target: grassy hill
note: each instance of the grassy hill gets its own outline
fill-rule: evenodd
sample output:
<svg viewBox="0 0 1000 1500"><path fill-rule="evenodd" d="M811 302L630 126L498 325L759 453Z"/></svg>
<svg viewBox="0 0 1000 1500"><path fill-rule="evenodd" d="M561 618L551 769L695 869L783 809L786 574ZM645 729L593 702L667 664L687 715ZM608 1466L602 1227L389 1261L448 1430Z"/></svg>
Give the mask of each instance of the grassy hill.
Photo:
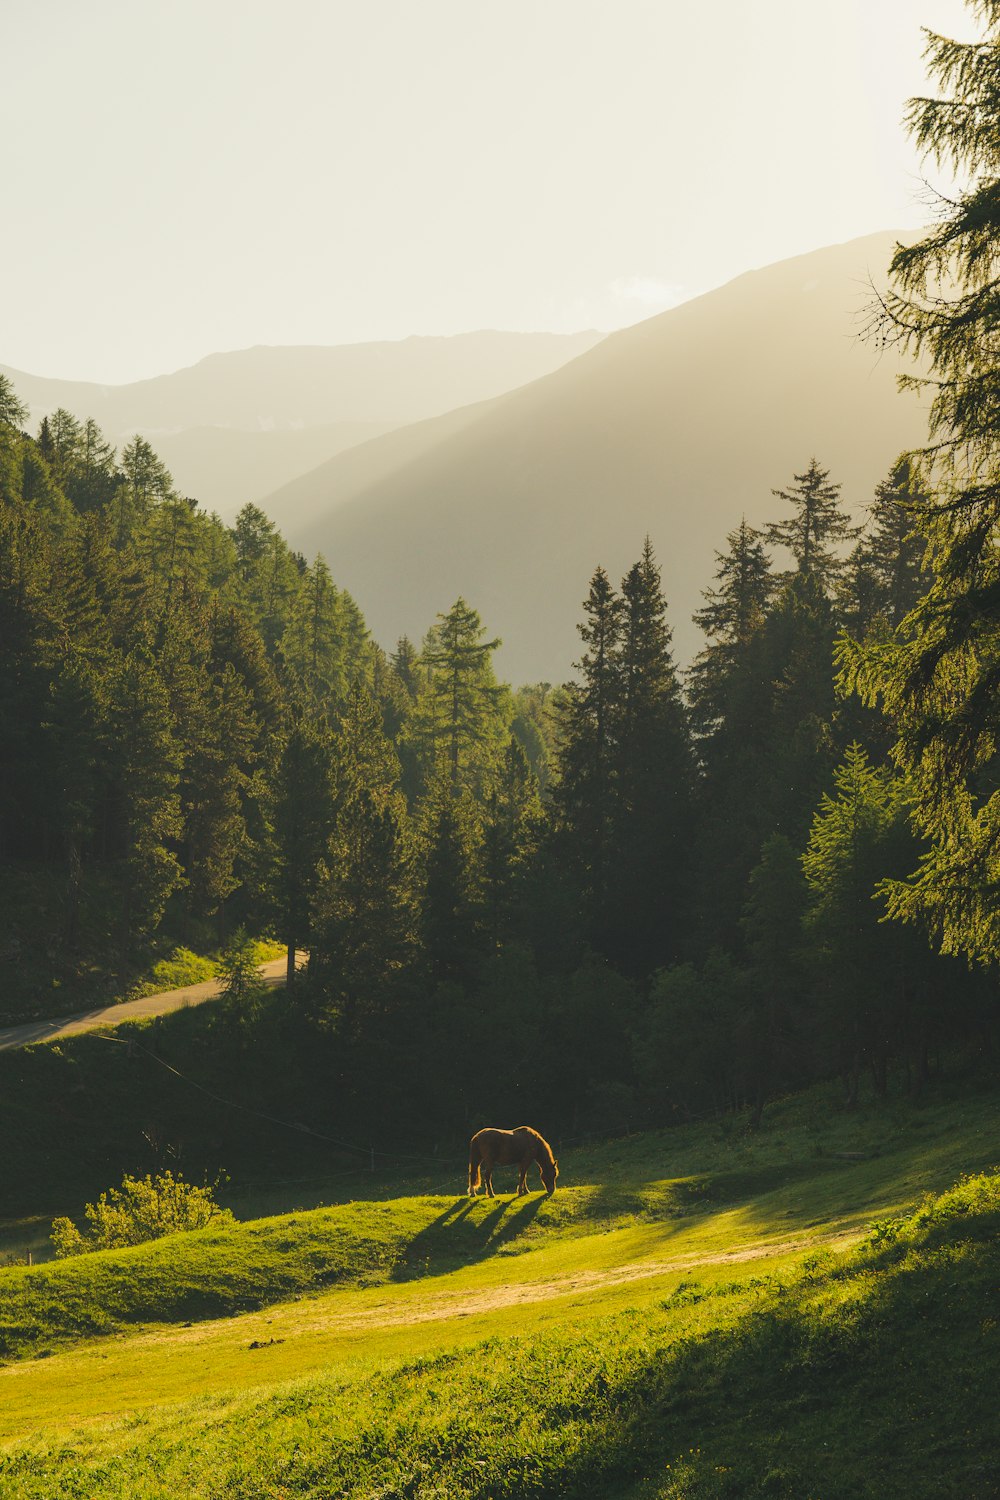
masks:
<svg viewBox="0 0 1000 1500"><path fill-rule="evenodd" d="M947 1185L993 1162L1000 1099L992 1092L917 1106L895 1099L844 1114L821 1089L779 1106L758 1134L718 1121L563 1153L563 1185L553 1198L479 1200L418 1194L311 1209L31 1269L0 1271L0 1492L5 1496L469 1496L583 1496L662 1497L995 1495L993 1386L1000 1364L995 1298L999 1268L1000 1186L990 1175Z"/></svg>

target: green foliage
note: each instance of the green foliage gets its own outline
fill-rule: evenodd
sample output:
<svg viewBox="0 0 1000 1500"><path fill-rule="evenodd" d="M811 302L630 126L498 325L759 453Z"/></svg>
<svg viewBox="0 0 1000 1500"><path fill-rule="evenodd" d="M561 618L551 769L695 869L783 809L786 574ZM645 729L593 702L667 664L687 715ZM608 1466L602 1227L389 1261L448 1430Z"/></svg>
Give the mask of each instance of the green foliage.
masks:
<svg viewBox="0 0 1000 1500"><path fill-rule="evenodd" d="M576 884L590 942L630 972L646 972L675 953L685 908L694 770L687 720L673 661L659 570L648 537L641 556L623 580L621 596L615 594L603 569L596 570L584 608L588 618L579 629L587 649L579 665L581 682L570 685L560 703L559 768L555 790L558 847Z"/></svg>
<svg viewBox="0 0 1000 1500"><path fill-rule="evenodd" d="M928 502L919 470L910 455L901 455L885 480L880 482L868 510L868 521L848 563L843 583L842 612L845 624L855 638L864 636L877 620L882 620L895 629L916 604L925 588L922 566L927 544L918 531L918 519Z"/></svg>
<svg viewBox="0 0 1000 1500"><path fill-rule="evenodd" d="M169 475L146 439L136 437L117 458L97 426L59 410L43 420L37 442L0 421L0 736L6 774L0 797L0 874L52 895L43 909L22 905L13 944L48 949L50 978L80 986L97 967L122 975L145 965L152 949L178 943L211 947L243 920L258 928L278 910L291 948L308 937L308 909L331 818L320 797L309 835L291 805L316 791L280 766L289 726L306 711L316 727L337 715L354 674L372 671L363 624L352 601L334 586L320 560L312 569L293 556L262 513L246 507L232 532L174 492ZM36 1009L42 997L21 993L18 973L7 1012ZM282 847L296 871L271 900L268 883L281 884Z"/></svg>
<svg viewBox="0 0 1000 1500"><path fill-rule="evenodd" d="M929 32L925 57L942 96L912 99L907 123L920 150L967 179L964 188L947 196L936 226L912 246L897 245L891 268L894 286L883 298L873 324L877 338L896 343L930 366L930 375L903 381L930 394L929 445L921 456L929 498L915 513L933 576L929 590L890 636L841 652L842 683L872 705L880 704L896 731L895 757L912 783L917 822L931 845L913 879L892 891L893 916L928 923L944 950L988 965L999 957L1000 801L995 779L1000 671L1000 546L1000 458L996 356L996 286L1000 255L1000 208L995 185L1000 151L993 120L1000 81L1000 13L994 3L971 5L985 32L979 40L963 43Z"/></svg>
<svg viewBox="0 0 1000 1500"><path fill-rule="evenodd" d="M996 1226L1000 1215L996 1179L980 1178L950 1195L927 1207L933 1227L906 1221L897 1236L775 1275L752 1274L717 1282L685 1276L639 1305L584 1318L577 1307L571 1325L436 1347L239 1396L231 1395L114 1428L21 1444L3 1459L0 1477L12 1500L132 1493L155 1500L195 1484L214 1494L238 1487L305 1497L322 1487L345 1496L432 1486L479 1500L489 1497L659 1496L673 1500L733 1500L746 1496L903 1497L931 1492L958 1500L991 1492L996 1472L991 1402L998 1366L994 1320L983 1316L997 1272ZM483 1409L504 1415L484 1424Z"/></svg>
<svg viewBox="0 0 1000 1500"><path fill-rule="evenodd" d="M233 1222L231 1213L217 1205L212 1185L196 1186L167 1171L140 1179L125 1175L120 1187L102 1193L97 1202L86 1206L84 1214L90 1228L81 1231L67 1217L55 1218L52 1228L52 1240L58 1259L99 1250L118 1249L205 1227L211 1224L220 1227Z"/></svg>
<svg viewBox="0 0 1000 1500"><path fill-rule="evenodd" d="M311 977L322 989L327 1007L342 1013L346 1029L354 1030L362 1012L371 1019L383 1015L395 981L411 956L414 918L411 841L407 806L400 787L400 765L392 745L383 734L378 706L363 686L357 685L351 694L337 735L335 751L336 805L326 846L317 867L313 900Z"/></svg>
<svg viewBox="0 0 1000 1500"><path fill-rule="evenodd" d="M225 1010L245 1026L254 1019L266 991L266 986L260 976L257 945L242 928L237 928L221 956L217 969L217 976L220 982L220 998Z"/></svg>
<svg viewBox="0 0 1000 1500"><path fill-rule="evenodd" d="M445 776L455 795L462 791L478 799L489 785L508 734L511 711L509 690L496 682L491 659L500 639L482 641L485 630L477 612L460 597L429 631L420 654L420 686L406 733L415 748L423 786L429 785L436 777Z"/></svg>
<svg viewBox="0 0 1000 1500"><path fill-rule="evenodd" d="M787 491L775 489L771 493L793 507L793 515L788 519L770 524L766 529L766 540L771 544L785 547L792 555L799 574L812 579L822 593L830 595L843 569L844 561L838 549L844 542L857 536L857 530L842 507L839 497L840 485L830 482L829 473L812 458L805 472L794 476L794 482Z"/></svg>
<svg viewBox="0 0 1000 1500"><path fill-rule="evenodd" d="M9 377L0 373L0 424L15 429L21 429L25 424L28 417L28 408L17 396L15 388Z"/></svg>

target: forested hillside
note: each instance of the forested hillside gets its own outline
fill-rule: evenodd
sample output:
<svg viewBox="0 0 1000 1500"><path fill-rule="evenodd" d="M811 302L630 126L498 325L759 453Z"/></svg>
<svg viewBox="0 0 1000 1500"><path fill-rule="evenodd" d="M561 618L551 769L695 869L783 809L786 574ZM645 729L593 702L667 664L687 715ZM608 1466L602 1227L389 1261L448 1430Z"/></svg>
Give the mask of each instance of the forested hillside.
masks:
<svg viewBox="0 0 1000 1500"><path fill-rule="evenodd" d="M927 854L910 813L919 788L889 762L893 732L878 710L837 693L835 651L872 650L905 620L926 589L918 527L930 504L910 460L897 460L872 498L865 527L852 525L835 479L814 458L795 476L776 475L772 523L759 530L742 521L720 543L697 618L705 642L685 682L676 671L658 564L648 538L618 588L598 565L583 605L579 675L567 686L511 689L495 679L492 640L472 605L459 598L416 646L404 638L387 655L322 559L295 555L259 510L247 505L231 528L175 493L166 469L142 437L115 454L96 426L58 411L29 437L13 390L5 384L0 442L0 685L5 775L0 806L0 864L8 957L7 1016L58 1013L123 980L178 943L201 950L264 932L311 957L278 1005L309 1058L302 1116L384 1123L418 1109L436 1127L460 1130L485 1115L537 1114L608 1130L752 1105L818 1077L841 1076L849 1100L866 1074L881 1092L894 1068L919 1090L942 1047L979 1035L988 1023L984 978L935 953L924 926L885 920L887 901Z"/></svg>
<svg viewBox="0 0 1000 1500"><path fill-rule="evenodd" d="M690 620L719 542L743 513L758 528L769 520L770 491L816 452L841 482L848 510L861 511L894 454L920 443L926 423L920 400L896 391L896 374L910 363L860 341L870 283L884 286L895 237L882 233L771 264L614 334L558 371L495 400L375 439L322 465L259 502L295 546L338 559L338 577L360 599L379 639L418 632L444 601L461 593L474 601L504 642L498 661L515 680L563 679L575 658L574 618L581 583L600 559L614 578L626 572L645 533L655 538L671 608L679 661L689 662L699 644Z"/></svg>

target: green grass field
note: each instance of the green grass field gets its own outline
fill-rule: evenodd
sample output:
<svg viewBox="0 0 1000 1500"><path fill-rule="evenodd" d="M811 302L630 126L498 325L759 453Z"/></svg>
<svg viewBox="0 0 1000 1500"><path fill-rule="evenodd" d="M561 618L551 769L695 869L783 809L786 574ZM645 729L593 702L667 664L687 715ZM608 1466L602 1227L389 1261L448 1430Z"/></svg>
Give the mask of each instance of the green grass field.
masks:
<svg viewBox="0 0 1000 1500"><path fill-rule="evenodd" d="M0 1272L0 1496L18 1496L393 1497L687 1497L992 1496L1000 1493L996 1392L1000 1361L1000 1184L991 1177L966 1182L931 1208L919 1206L967 1173L988 1171L996 1158L1000 1100L990 1092L916 1107L897 1100L844 1115L819 1090L776 1108L756 1135L716 1123L637 1137L565 1155L555 1198L474 1200L419 1191L273 1216L121 1251Z"/></svg>

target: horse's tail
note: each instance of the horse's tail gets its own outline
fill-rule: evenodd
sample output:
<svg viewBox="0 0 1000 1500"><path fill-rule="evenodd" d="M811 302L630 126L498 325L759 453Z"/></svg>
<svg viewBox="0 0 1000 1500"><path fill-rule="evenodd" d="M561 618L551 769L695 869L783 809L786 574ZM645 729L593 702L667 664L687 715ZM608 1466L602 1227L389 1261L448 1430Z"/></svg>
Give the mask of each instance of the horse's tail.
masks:
<svg viewBox="0 0 1000 1500"><path fill-rule="evenodd" d="M473 1143L470 1148L469 1171L469 1183L468 1190L470 1196L481 1186L480 1166L481 1162L481 1155L477 1146Z"/></svg>

